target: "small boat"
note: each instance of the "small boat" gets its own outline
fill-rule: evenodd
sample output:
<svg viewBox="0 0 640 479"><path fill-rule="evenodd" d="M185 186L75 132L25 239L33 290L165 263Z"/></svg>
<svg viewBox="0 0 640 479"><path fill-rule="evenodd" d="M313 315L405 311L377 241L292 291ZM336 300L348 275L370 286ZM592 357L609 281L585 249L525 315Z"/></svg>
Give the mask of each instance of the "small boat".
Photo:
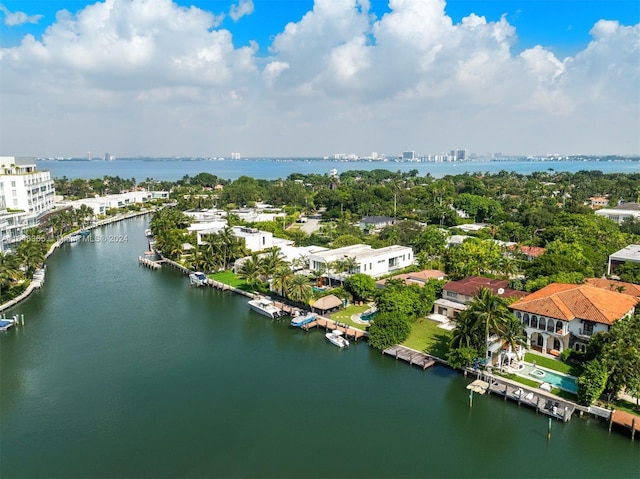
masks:
<svg viewBox="0 0 640 479"><path fill-rule="evenodd" d="M190 284L197 287L201 286L206 285L209 283L205 274L201 272L194 272L189 275Z"/></svg>
<svg viewBox="0 0 640 479"><path fill-rule="evenodd" d="M16 319L0 319L0 331L6 331L16 323Z"/></svg>
<svg viewBox="0 0 640 479"><path fill-rule="evenodd" d="M272 300L268 297L261 296L251 300L247 302L252 309L260 314L267 316L273 319L281 317L284 313L282 309L277 307Z"/></svg>
<svg viewBox="0 0 640 479"><path fill-rule="evenodd" d="M335 330L325 334L326 338L332 343L340 348L344 348L349 346L349 342L343 335L342 331Z"/></svg>
<svg viewBox="0 0 640 479"><path fill-rule="evenodd" d="M145 229L145 236L148 237L153 237L153 233L152 233L151 229Z"/></svg>
<svg viewBox="0 0 640 479"><path fill-rule="evenodd" d="M79 241L80 239L80 235L76 234L72 234L66 238L66 242L69 243L75 243Z"/></svg>
<svg viewBox="0 0 640 479"><path fill-rule="evenodd" d="M81 237L86 237L90 235L90 231L86 229L81 229L83 230L78 231L77 235L79 235Z"/></svg>
<svg viewBox="0 0 640 479"><path fill-rule="evenodd" d="M298 313L292 317L290 325L296 327L301 327L306 324L310 323L316 319L316 313L309 313L302 315Z"/></svg>

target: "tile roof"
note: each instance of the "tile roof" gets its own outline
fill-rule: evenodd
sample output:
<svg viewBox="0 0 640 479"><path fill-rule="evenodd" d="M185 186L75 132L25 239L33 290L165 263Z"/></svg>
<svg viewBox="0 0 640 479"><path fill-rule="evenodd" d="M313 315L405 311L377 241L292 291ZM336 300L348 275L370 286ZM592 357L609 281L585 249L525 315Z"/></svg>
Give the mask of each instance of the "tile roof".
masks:
<svg viewBox="0 0 640 479"><path fill-rule="evenodd" d="M521 245L513 245L508 248L513 251L518 251L527 256L534 258L539 256L545 253L546 249L541 247Z"/></svg>
<svg viewBox="0 0 640 479"><path fill-rule="evenodd" d="M571 321L575 319L582 319L598 323L610 325L615 321L626 315L638 303L639 298L586 284L565 284L553 283L510 305L511 309L532 314L536 314L566 321Z"/></svg>
<svg viewBox="0 0 640 479"><path fill-rule="evenodd" d="M587 284L600 288L618 292L632 296L640 297L640 285L635 284L616 280L612 280L604 278L589 278L585 280ZM622 288L619 292L618 288Z"/></svg>
<svg viewBox="0 0 640 479"><path fill-rule="evenodd" d="M448 282L442 289L469 296L475 296L481 288L486 288L491 290L494 294L498 294L503 297L508 298L516 297L521 298L529 295L526 292L514 290L508 287L508 281L476 276L477 277L468 277L461 280Z"/></svg>
<svg viewBox="0 0 640 479"><path fill-rule="evenodd" d="M375 282L382 287L388 279L397 279L404 280L405 283L414 284L424 285L429 279L443 279L447 277L446 273L440 270L423 270L418 272L414 272L396 275L390 278L379 280Z"/></svg>

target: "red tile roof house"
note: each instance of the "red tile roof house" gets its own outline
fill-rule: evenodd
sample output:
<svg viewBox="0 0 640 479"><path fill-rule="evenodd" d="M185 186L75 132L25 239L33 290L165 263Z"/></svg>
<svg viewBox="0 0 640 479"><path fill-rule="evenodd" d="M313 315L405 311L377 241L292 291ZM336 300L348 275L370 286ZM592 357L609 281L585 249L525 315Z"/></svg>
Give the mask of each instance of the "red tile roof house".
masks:
<svg viewBox="0 0 640 479"><path fill-rule="evenodd" d="M444 285L442 291L442 297L434 302L434 314L444 316L450 319L454 319L455 313L467 309L467 304L471 302L473 298L481 288L486 288L491 290L494 294L499 295L505 298L521 298L527 296L528 293L508 288L508 281L475 276L456 281L451 281Z"/></svg>
<svg viewBox="0 0 640 479"><path fill-rule="evenodd" d="M546 252L546 248L532 246L518 245L513 245L508 247L511 253L520 253L524 256L526 260L530 261L540 256Z"/></svg>
<svg viewBox="0 0 640 479"><path fill-rule="evenodd" d="M527 335L529 348L547 354L558 356L565 348L572 348L579 351L584 351L592 335L598 332L606 332L616 320L633 315L640 298L587 284L565 284L553 283L517 301L509 306L517 318L523 322Z"/></svg>

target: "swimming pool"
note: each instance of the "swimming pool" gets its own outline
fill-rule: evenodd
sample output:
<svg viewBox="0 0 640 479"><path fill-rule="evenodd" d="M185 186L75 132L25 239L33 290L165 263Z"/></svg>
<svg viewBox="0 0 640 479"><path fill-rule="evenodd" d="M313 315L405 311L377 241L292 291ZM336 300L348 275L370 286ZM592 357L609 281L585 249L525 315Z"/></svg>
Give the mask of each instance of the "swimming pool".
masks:
<svg viewBox="0 0 640 479"><path fill-rule="evenodd" d="M516 374L527 378L549 383L553 386L575 394L577 393L577 386L576 379L571 376L561 374L552 370L529 364L525 364L523 369L517 372Z"/></svg>

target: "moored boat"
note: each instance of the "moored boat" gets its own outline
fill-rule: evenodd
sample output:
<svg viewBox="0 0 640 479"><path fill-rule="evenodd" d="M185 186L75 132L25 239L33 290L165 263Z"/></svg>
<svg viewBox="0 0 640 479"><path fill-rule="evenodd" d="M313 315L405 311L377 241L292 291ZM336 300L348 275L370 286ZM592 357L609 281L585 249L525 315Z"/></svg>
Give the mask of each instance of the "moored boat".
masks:
<svg viewBox="0 0 640 479"><path fill-rule="evenodd" d="M201 272L194 272L189 275L190 283L191 285L196 286L201 286L206 285L209 283L205 274Z"/></svg>
<svg viewBox="0 0 640 479"><path fill-rule="evenodd" d="M349 341L344 337L342 331L335 330L325 334L325 337L333 344L340 348L344 348L349 346Z"/></svg>
<svg viewBox="0 0 640 479"><path fill-rule="evenodd" d="M307 313L302 315L298 313L298 314L294 315L291 320L290 325L296 327L302 327L302 326L312 322L316 319L316 313Z"/></svg>
<svg viewBox="0 0 640 479"><path fill-rule="evenodd" d="M247 302L252 309L260 314L267 316L273 319L280 317L285 313L281 308L277 307L273 301L268 297L264 296L260 296Z"/></svg>

